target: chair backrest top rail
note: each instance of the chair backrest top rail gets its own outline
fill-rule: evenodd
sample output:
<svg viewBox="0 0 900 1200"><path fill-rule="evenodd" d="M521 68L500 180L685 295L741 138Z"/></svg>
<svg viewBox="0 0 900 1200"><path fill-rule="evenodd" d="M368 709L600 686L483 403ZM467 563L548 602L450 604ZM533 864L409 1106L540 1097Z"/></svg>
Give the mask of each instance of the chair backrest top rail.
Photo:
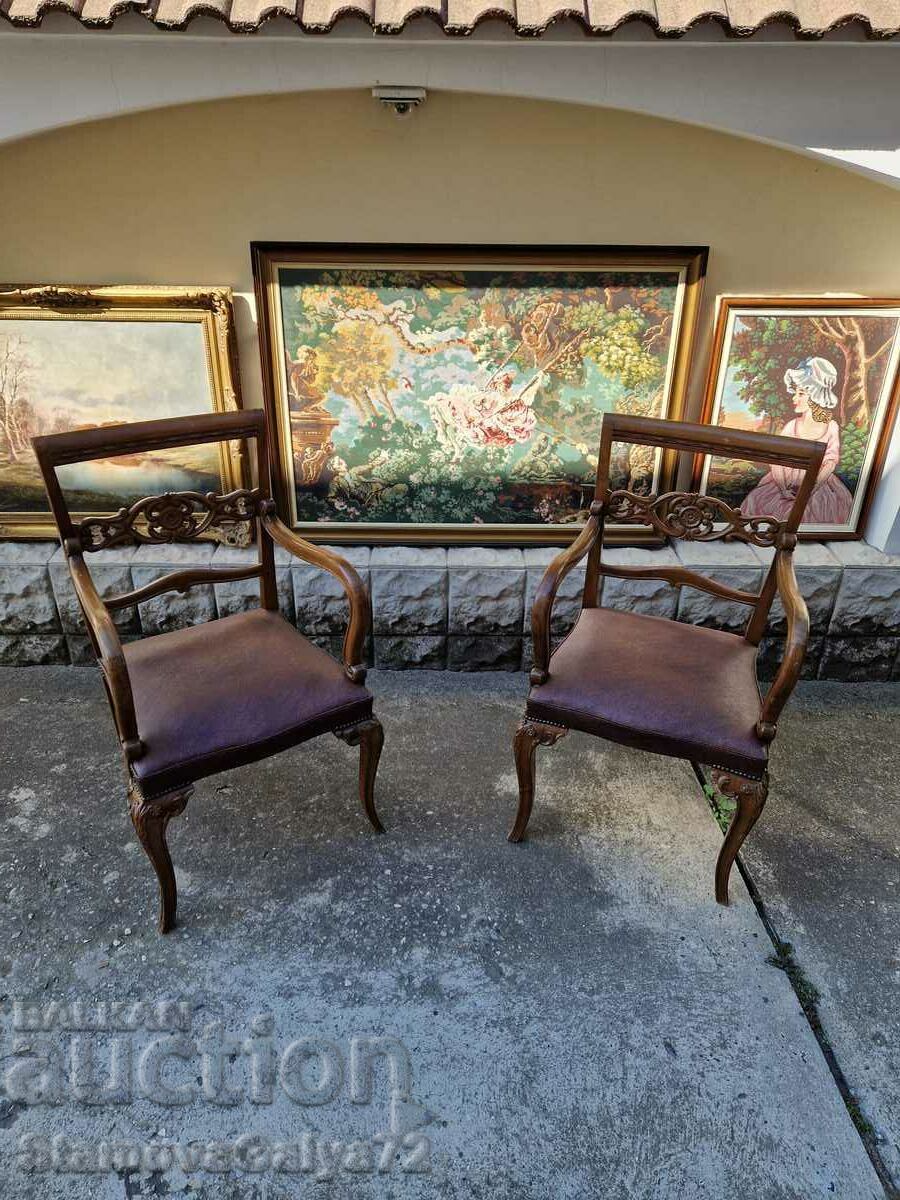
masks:
<svg viewBox="0 0 900 1200"><path fill-rule="evenodd" d="M203 414L141 422L109 427L98 427L35 437L32 441L37 459L52 468L63 465L122 455L139 451L149 451L261 436L265 430L265 415L262 409Z"/></svg>
<svg viewBox="0 0 900 1200"><path fill-rule="evenodd" d="M730 456L805 469L823 457L826 444L799 438L729 429L689 422L668 421L662 422L649 418L617 413L608 413L603 416L602 433L614 440L694 453L720 453Z"/></svg>

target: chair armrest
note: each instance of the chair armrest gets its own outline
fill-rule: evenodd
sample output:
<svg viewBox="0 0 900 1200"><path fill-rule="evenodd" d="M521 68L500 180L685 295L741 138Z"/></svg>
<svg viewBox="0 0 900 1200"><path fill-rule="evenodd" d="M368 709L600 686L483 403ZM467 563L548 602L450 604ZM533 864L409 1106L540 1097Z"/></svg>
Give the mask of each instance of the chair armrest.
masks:
<svg viewBox="0 0 900 1200"><path fill-rule="evenodd" d="M367 669L363 662L363 647L369 624L369 604L368 595L358 573L346 559L323 547L307 541L288 528L278 517L269 512L264 512L261 517L263 527L272 540L302 560L328 571L341 583L347 596L350 609L350 620L344 637L342 659L346 675L355 683L364 684Z"/></svg>
<svg viewBox="0 0 900 1200"><path fill-rule="evenodd" d="M531 619L533 639L533 665L530 675L530 684L537 686L546 682L549 677L550 645L550 624L553 606L558 589L565 576L590 552L601 530L600 512L592 511L582 531L576 540L551 561L538 587L532 607Z"/></svg>
<svg viewBox="0 0 900 1200"><path fill-rule="evenodd" d="M806 652L809 633L809 617L807 607L796 580L792 552L780 548L776 553L775 562L776 586L786 614L787 630L785 650L781 664L764 700L756 731L761 740L771 742L775 737L778 719L798 680Z"/></svg>
<svg viewBox="0 0 900 1200"><path fill-rule="evenodd" d="M142 757L144 748L138 734L133 695L120 637L109 611L99 595L93 580L79 549L74 551L67 545L65 549L72 582L96 650L106 685L118 732L128 763Z"/></svg>

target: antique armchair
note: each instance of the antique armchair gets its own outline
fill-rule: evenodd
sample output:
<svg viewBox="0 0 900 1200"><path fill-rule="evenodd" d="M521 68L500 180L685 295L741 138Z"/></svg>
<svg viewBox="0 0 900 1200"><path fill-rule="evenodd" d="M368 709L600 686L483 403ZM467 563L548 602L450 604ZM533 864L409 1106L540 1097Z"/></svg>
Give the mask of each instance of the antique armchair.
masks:
<svg viewBox="0 0 900 1200"><path fill-rule="evenodd" d="M37 437L33 443L85 622L103 677L125 763L130 813L136 833L156 872L160 891L159 931L166 933L175 925L177 898L175 877L165 835L170 819L183 811L197 779L261 759L327 731L360 749L359 788L363 809L378 833L382 831L372 795L384 736L364 683L363 649L369 621L368 596L354 568L342 558L297 536L276 517L271 493L267 431L263 412L247 411L167 419ZM72 518L56 473L62 465L126 454L240 439L255 439L258 486L225 494L180 492L145 498L109 517ZM236 568L207 567L178 570L126 594L100 599L85 558L119 545L193 541L214 527L248 534L255 524L258 558L255 564ZM351 614L343 646L343 665L309 641L279 615L274 562L274 544L336 576L347 594ZM195 585L255 578L259 580L260 608L122 645L112 613L172 590L182 592Z"/></svg>
<svg viewBox="0 0 900 1200"><path fill-rule="evenodd" d="M729 874L739 848L761 813L768 792L767 763L779 716L798 678L805 653L809 627L807 609L796 582L792 558L799 524L823 457L823 443L609 413L603 417L594 502L581 535L551 562L538 588L532 610L534 658L525 715L513 737L520 805L508 840L518 843L524 836L534 800L536 746L554 746L571 728L644 750L689 760L701 785L706 785L702 765L710 766L713 786L737 804L714 870L716 901L727 905ZM789 466L805 472L787 519L745 516L713 497L674 492L656 497L609 489L610 457L614 441L661 448L664 453L708 453ZM774 559L758 594L738 590L681 567L629 568L606 564L601 556L605 517L618 522L641 522L670 537L706 541L727 537L774 549ZM749 619L742 635L598 606L600 576L634 579L662 579L677 587L689 586L749 607ZM756 654L776 591L786 612L787 634L784 657L765 698L760 695L756 674ZM560 581L587 555L582 608L574 628L551 655L550 616Z"/></svg>

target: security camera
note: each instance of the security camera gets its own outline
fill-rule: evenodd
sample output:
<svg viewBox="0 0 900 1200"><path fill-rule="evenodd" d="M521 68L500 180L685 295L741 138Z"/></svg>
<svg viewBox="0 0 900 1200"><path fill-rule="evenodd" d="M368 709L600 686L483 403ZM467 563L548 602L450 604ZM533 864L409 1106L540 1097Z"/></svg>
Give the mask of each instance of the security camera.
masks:
<svg viewBox="0 0 900 1200"><path fill-rule="evenodd" d="M425 88L394 85L376 86L372 90L372 94L384 107L393 109L396 116L400 118L408 117L416 107L424 103L427 94Z"/></svg>

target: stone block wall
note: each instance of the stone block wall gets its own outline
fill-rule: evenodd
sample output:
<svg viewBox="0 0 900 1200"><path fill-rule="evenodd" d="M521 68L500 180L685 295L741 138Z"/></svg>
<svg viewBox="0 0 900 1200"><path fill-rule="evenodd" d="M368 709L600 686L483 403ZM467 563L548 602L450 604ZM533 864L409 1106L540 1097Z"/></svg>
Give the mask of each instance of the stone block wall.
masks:
<svg viewBox="0 0 900 1200"><path fill-rule="evenodd" d="M542 575L558 548L435 548L392 546L335 548L353 563L370 593L373 619L367 658L376 667L514 671L528 668L531 660L530 609ZM900 679L900 559L858 542L799 544L795 556L798 579L811 613L811 633L805 677L854 681ZM11 543L0 543L0 665L19 665L91 661L89 646L62 552L55 542ZM339 655L348 613L341 585L326 572L299 561L280 548L276 550L276 575L282 614L318 644ZM232 566L254 562L256 551L206 544L151 546L103 552L88 558L100 594L120 593L145 584L167 571L195 565ZM172 592L115 615L124 639L155 634L242 611L257 604L258 584L251 580L201 585L181 594ZM634 566L685 565L742 590L758 590L773 554L741 543L677 543L656 549L608 547L603 556L610 565ZM634 581L605 577L600 602L609 607L736 631L743 627L748 609L688 588L675 588L659 580ZM584 580L583 563L564 580L554 607L553 637L564 637L577 617ZM760 651L760 674L771 677L780 661L785 630L784 612L776 601Z"/></svg>

